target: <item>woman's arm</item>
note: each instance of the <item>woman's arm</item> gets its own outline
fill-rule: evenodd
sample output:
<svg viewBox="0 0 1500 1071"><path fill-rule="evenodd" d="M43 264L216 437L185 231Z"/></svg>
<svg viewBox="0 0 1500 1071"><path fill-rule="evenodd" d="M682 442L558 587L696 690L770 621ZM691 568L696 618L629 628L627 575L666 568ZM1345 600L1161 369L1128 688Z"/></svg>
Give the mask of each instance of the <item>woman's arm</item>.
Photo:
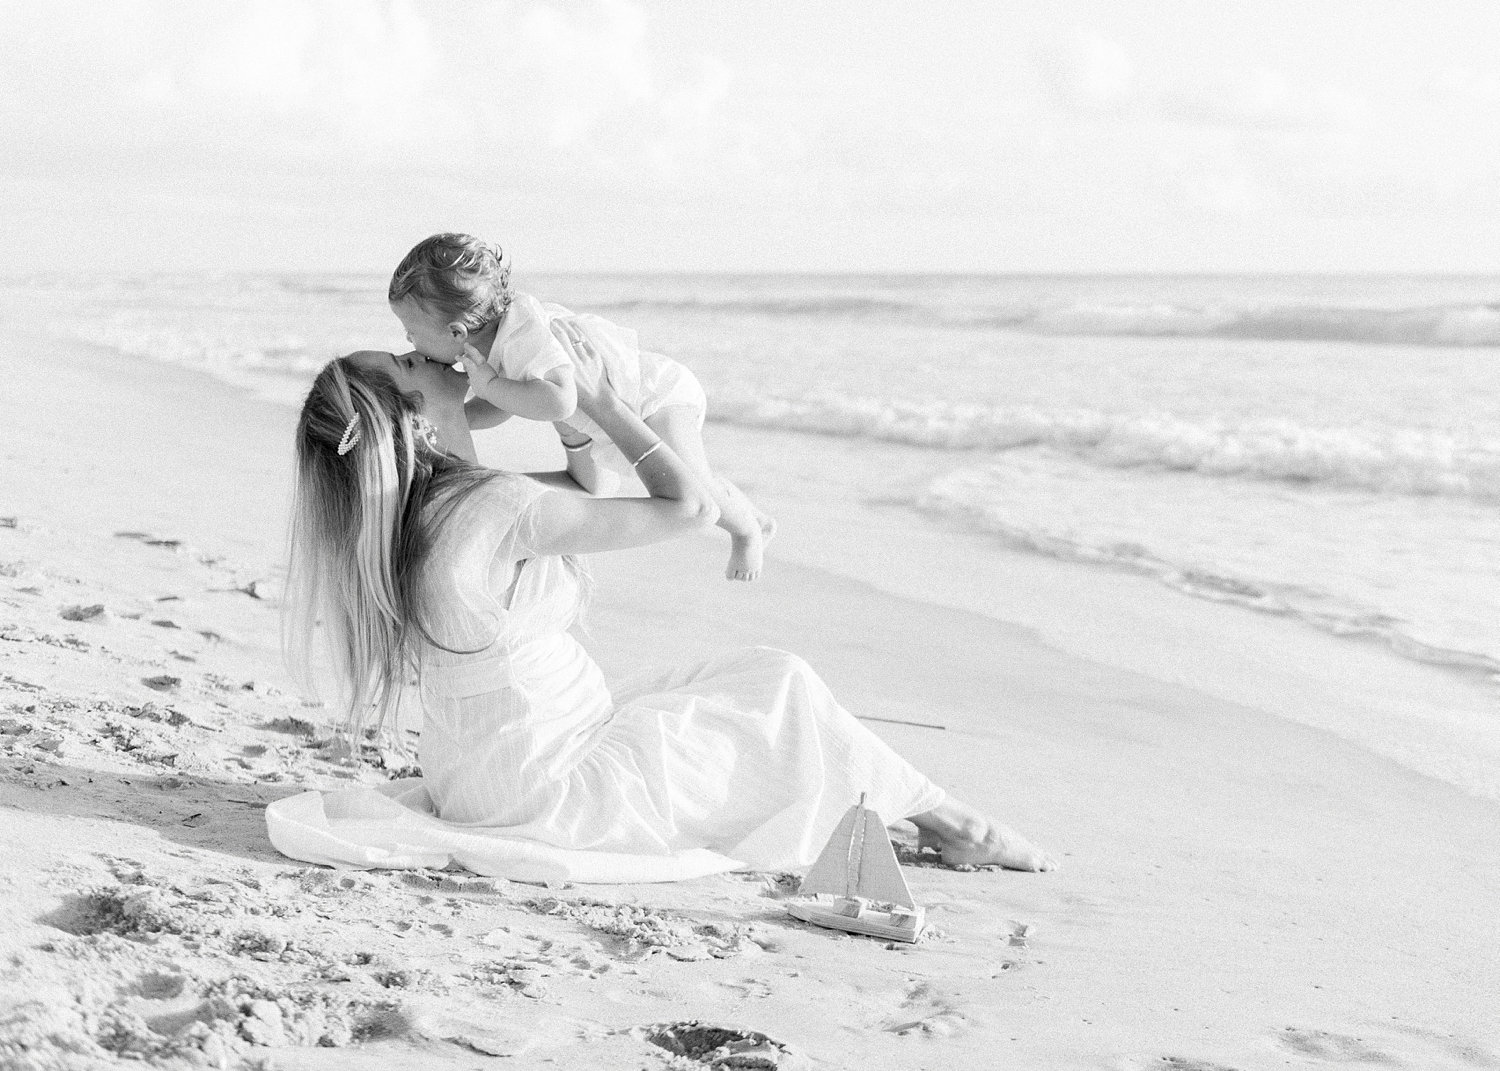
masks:
<svg viewBox="0 0 1500 1071"><path fill-rule="evenodd" d="M580 408L601 427L626 457L636 461L635 470L650 498L584 498L573 495L548 495L537 502L533 543L538 554L578 554L646 545L715 523L718 511L710 492L689 467L619 398L598 366L598 356L582 337L572 333L567 339L584 374L577 377Z"/></svg>

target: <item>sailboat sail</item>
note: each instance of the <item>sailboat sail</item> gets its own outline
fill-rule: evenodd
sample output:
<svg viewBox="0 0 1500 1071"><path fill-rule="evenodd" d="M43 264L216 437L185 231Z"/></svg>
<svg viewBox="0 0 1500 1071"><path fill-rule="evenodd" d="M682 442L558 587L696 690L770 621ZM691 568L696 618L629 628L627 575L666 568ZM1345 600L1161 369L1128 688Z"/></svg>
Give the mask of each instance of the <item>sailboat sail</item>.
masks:
<svg viewBox="0 0 1500 1071"><path fill-rule="evenodd" d="M900 869L883 822L877 812L863 807L864 796L844 815L825 848L801 883L803 893L824 893L891 903L910 909L916 906Z"/></svg>
<svg viewBox="0 0 1500 1071"><path fill-rule="evenodd" d="M801 891L808 894L824 893L846 896L853 895L853 890L849 888L848 867L850 848L854 838L859 813L862 809L855 804L843 817L820 855L801 882Z"/></svg>

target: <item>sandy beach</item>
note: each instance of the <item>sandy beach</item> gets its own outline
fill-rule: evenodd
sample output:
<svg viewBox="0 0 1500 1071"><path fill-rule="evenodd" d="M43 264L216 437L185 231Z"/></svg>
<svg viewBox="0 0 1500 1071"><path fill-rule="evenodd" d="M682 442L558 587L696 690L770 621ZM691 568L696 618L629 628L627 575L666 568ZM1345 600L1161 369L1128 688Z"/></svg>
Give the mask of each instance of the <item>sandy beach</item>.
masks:
<svg viewBox="0 0 1500 1071"><path fill-rule="evenodd" d="M293 413L194 372L83 348L13 329L0 336L7 377L0 403L0 906L0 1067L445 1068L1105 1068L1117 1071L1352 1067L1500 1068L1494 997L1500 989L1500 805L1279 711L1310 704L1351 672L1390 681L1389 694L1481 702L1466 678L1240 610L1166 595L1142 581L1020 555L1004 558L987 615L960 606L974 592L923 591L924 560L962 552L962 539L939 545L888 516L828 518L797 468L813 436L711 427L714 456L782 522L766 580L750 588L721 581L723 543L707 536L600 558L587 642L612 680L746 643L786 647L813 663L852 712L952 791L1055 851L1063 868L1045 875L936 867L896 830L910 883L933 929L913 948L817 931L786 916L789 875L733 874L668 885L538 887L454 872L340 872L279 857L265 837L264 806L292 792L390 776L394 755L353 767L329 747L330 713L295 693L279 663L277 603ZM497 432L480 445L487 461L526 469L558 463L535 427ZM1121 658L1086 658L1048 638L1069 619ZM888 553L888 582L872 587L837 564Z"/></svg>

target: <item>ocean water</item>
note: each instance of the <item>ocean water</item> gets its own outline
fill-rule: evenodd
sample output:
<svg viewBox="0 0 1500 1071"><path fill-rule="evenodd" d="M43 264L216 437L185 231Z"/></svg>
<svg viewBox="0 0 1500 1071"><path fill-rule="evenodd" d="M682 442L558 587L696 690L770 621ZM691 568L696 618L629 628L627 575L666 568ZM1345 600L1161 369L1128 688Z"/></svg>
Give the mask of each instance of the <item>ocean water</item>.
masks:
<svg viewBox="0 0 1500 1071"><path fill-rule="evenodd" d="M572 275L519 280L523 288L639 329L643 343L689 364L709 390L710 420L891 445L931 461L929 477L900 493L900 505L936 523L982 532L1001 547L1147 576L1182 594L1289 617L1328 633L1385 644L1404 657L1500 678L1500 528L1500 277L1212 277ZM39 312L64 336L210 372L249 391L294 404L327 357L358 348L407 349L383 298L383 275L332 274L111 277L85 281L39 276L0 281L0 306Z"/></svg>

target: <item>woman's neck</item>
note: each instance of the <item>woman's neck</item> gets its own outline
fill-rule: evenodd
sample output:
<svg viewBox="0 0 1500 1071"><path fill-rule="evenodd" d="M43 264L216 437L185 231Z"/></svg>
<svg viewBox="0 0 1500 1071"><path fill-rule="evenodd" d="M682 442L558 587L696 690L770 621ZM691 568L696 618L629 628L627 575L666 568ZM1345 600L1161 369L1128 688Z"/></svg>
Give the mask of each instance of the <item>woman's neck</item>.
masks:
<svg viewBox="0 0 1500 1071"><path fill-rule="evenodd" d="M477 465L477 457L471 431L461 403L455 405L424 406L424 414L435 429L440 446L445 450Z"/></svg>

